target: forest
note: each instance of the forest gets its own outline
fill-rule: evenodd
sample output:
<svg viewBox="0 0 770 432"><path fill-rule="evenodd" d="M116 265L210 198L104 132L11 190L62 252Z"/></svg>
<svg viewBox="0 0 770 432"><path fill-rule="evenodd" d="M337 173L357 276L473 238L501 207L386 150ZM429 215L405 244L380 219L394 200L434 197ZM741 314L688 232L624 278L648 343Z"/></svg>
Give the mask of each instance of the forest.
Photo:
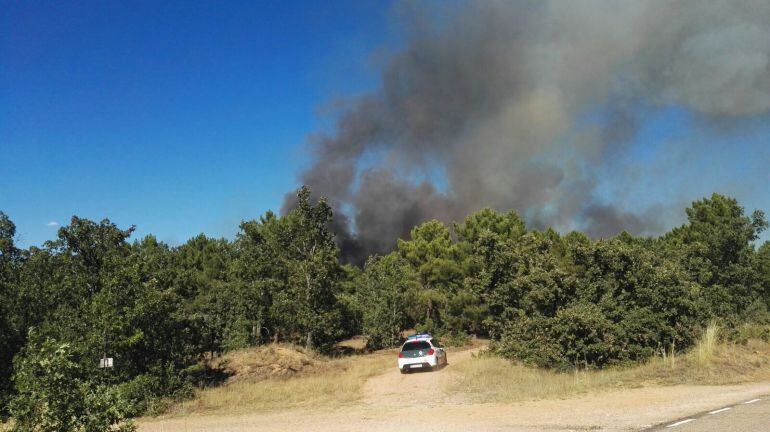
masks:
<svg viewBox="0 0 770 432"><path fill-rule="evenodd" d="M734 342L751 337L770 338L770 242L758 243L759 235L769 226L762 211L747 212L735 199L717 194L694 202L685 210L687 222L658 237L636 237L624 232L612 238L592 239L582 233L529 229L517 213L483 209L449 225L433 219L412 228L409 238L395 239L391 254L369 257L361 267L343 263L330 226L334 217L330 206L304 186L298 191L296 208L281 216L269 211L256 220L243 221L234 240L211 238L201 234L178 246L166 245L153 236L132 239L133 227L119 227L106 219L99 222L75 217L44 245L20 249L15 244L15 224L0 211L0 418L14 418L17 431L32 431L44 423L67 430L130 430L124 419L163 409L160 401L188 397L212 378L205 361L234 349L288 341L332 356L336 342L355 335L366 335L369 350L398 346L406 329L432 332L451 344L463 344L472 336L490 338L491 353L532 366L564 370L627 366L670 352L688 350L709 322L718 321ZM98 368L103 357L114 358L113 368Z"/></svg>

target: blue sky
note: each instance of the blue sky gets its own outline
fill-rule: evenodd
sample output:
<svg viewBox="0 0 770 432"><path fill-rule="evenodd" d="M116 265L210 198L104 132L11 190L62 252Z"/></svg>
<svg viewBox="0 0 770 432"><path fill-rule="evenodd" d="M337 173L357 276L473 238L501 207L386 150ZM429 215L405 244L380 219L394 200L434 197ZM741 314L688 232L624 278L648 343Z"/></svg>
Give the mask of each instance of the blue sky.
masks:
<svg viewBox="0 0 770 432"><path fill-rule="evenodd" d="M390 2L373 1L313 2L221 2L155 1L21 2L0 0L0 191L0 208L17 223L19 244L26 247L55 237L57 227L48 223L66 224L72 214L93 219L109 218L122 227L137 224L137 238L150 233L174 245L202 232L212 236L234 236L240 220L256 218L268 209L279 209L284 193L299 186L297 176L308 162L303 146L309 135L326 126L330 118L322 114L336 98L351 96L377 86L377 59L384 47L398 46ZM736 196L746 207L770 210L769 127L765 118L746 121L741 130L702 133L703 128L692 126L699 121L672 106L648 116L621 169L637 167L640 174L623 185L633 193L616 193L610 183L598 188L609 196L635 197L625 207L645 207L662 201L687 203L715 191ZM689 155L672 152L678 139L702 141L705 153L688 161ZM666 180L656 176L651 168L668 165ZM670 169L672 165L688 167L680 171Z"/></svg>
<svg viewBox="0 0 770 432"><path fill-rule="evenodd" d="M153 233L163 240L178 243L201 231L214 236L232 236L240 220L256 217L267 209L279 209L283 193L297 186L297 173L306 161L302 148L307 135L318 129L325 118L318 113L329 100L361 91L373 84L372 52L387 42L389 8L379 2L353 1L328 5L324 2L156 2L3 2L0 24L0 134L2 185L0 189L0 208L17 223L20 245L38 244L55 236L56 230L49 222L66 223L73 214L98 220L107 216L121 226L137 224L137 235Z"/></svg>

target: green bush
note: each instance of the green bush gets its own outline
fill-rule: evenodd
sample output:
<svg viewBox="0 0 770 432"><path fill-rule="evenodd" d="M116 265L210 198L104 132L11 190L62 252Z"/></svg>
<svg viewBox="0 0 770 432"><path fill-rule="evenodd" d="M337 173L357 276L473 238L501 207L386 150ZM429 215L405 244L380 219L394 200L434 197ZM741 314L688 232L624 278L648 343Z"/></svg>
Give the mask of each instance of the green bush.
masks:
<svg viewBox="0 0 770 432"><path fill-rule="evenodd" d="M553 260L552 251L555 245L548 240L532 238L535 252L519 252L510 256L524 263L511 263L520 269L491 293L492 307L502 312L490 317L491 325L498 330L492 347L502 355L540 366L563 369L576 367L583 368L641 361L650 357L663 347L673 345L680 347L691 346L702 323L706 321L705 303L699 295L699 286L689 281L685 272L675 263L665 261L662 256L646 248L620 240L604 241L566 245L567 255L560 262Z"/></svg>
<svg viewBox="0 0 770 432"><path fill-rule="evenodd" d="M127 410L126 414L131 416L160 414L164 411L170 400L187 398L192 396L192 386L189 379L175 369L170 363L165 367L153 367L147 374L139 375L131 380L118 385L117 390L122 399L126 402Z"/></svg>
<svg viewBox="0 0 770 432"><path fill-rule="evenodd" d="M81 368L73 359L69 344L61 344L48 338L42 341L33 339L16 359L14 380L17 393L11 404L11 413L14 420L13 432L52 432L75 431L93 432L112 431L126 432L135 430L134 425L126 420L127 404L119 396L116 388L92 383L85 379Z"/></svg>
<svg viewBox="0 0 770 432"><path fill-rule="evenodd" d="M450 347L460 347L469 345L471 342L471 337L466 333L461 331L459 332L452 332L440 333L438 336L439 341L445 346Z"/></svg>
<svg viewBox="0 0 770 432"><path fill-rule="evenodd" d="M726 331L726 339L731 342L746 345L751 339L761 340L766 342L770 342L770 324L746 323L739 326L731 328Z"/></svg>

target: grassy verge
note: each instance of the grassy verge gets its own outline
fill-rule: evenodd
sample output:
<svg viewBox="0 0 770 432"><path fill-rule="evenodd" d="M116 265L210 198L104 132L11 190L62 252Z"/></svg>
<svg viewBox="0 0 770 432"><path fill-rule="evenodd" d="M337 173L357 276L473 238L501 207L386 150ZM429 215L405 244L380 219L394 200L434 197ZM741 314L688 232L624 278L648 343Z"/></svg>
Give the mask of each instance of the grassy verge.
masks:
<svg viewBox="0 0 770 432"><path fill-rule="evenodd" d="M455 365L459 377L450 385L449 392L465 392L472 400L480 402L498 402L502 403L529 400L570 397L591 392L654 385L675 385L679 384L712 385L732 384L756 381L770 380L770 344L757 340L752 340L743 345L719 343L717 326L706 331L702 340L692 351L682 355L669 355L664 358L659 357L637 367L561 373L527 367L500 358L483 356Z"/></svg>
<svg viewBox="0 0 770 432"><path fill-rule="evenodd" d="M193 400L183 402L172 406L167 415L173 416L195 414L221 414L262 411L300 407L334 407L352 403L361 398L363 386L367 378L380 373L394 365L395 354L391 352L382 352L363 356L352 356L335 359L329 359L311 369L309 372L291 376L270 377L256 381L234 381L222 386L199 390Z"/></svg>

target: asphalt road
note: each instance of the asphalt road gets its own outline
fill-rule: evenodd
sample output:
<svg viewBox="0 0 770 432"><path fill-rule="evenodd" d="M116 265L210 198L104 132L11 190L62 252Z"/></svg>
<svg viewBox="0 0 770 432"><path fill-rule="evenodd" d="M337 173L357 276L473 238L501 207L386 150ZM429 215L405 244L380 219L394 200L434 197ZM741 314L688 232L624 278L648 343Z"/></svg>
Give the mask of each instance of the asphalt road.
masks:
<svg viewBox="0 0 770 432"><path fill-rule="evenodd" d="M736 404L723 407L691 416L672 421L648 430L649 431L692 432L725 432L740 431L753 432L770 431L770 396L753 399Z"/></svg>

